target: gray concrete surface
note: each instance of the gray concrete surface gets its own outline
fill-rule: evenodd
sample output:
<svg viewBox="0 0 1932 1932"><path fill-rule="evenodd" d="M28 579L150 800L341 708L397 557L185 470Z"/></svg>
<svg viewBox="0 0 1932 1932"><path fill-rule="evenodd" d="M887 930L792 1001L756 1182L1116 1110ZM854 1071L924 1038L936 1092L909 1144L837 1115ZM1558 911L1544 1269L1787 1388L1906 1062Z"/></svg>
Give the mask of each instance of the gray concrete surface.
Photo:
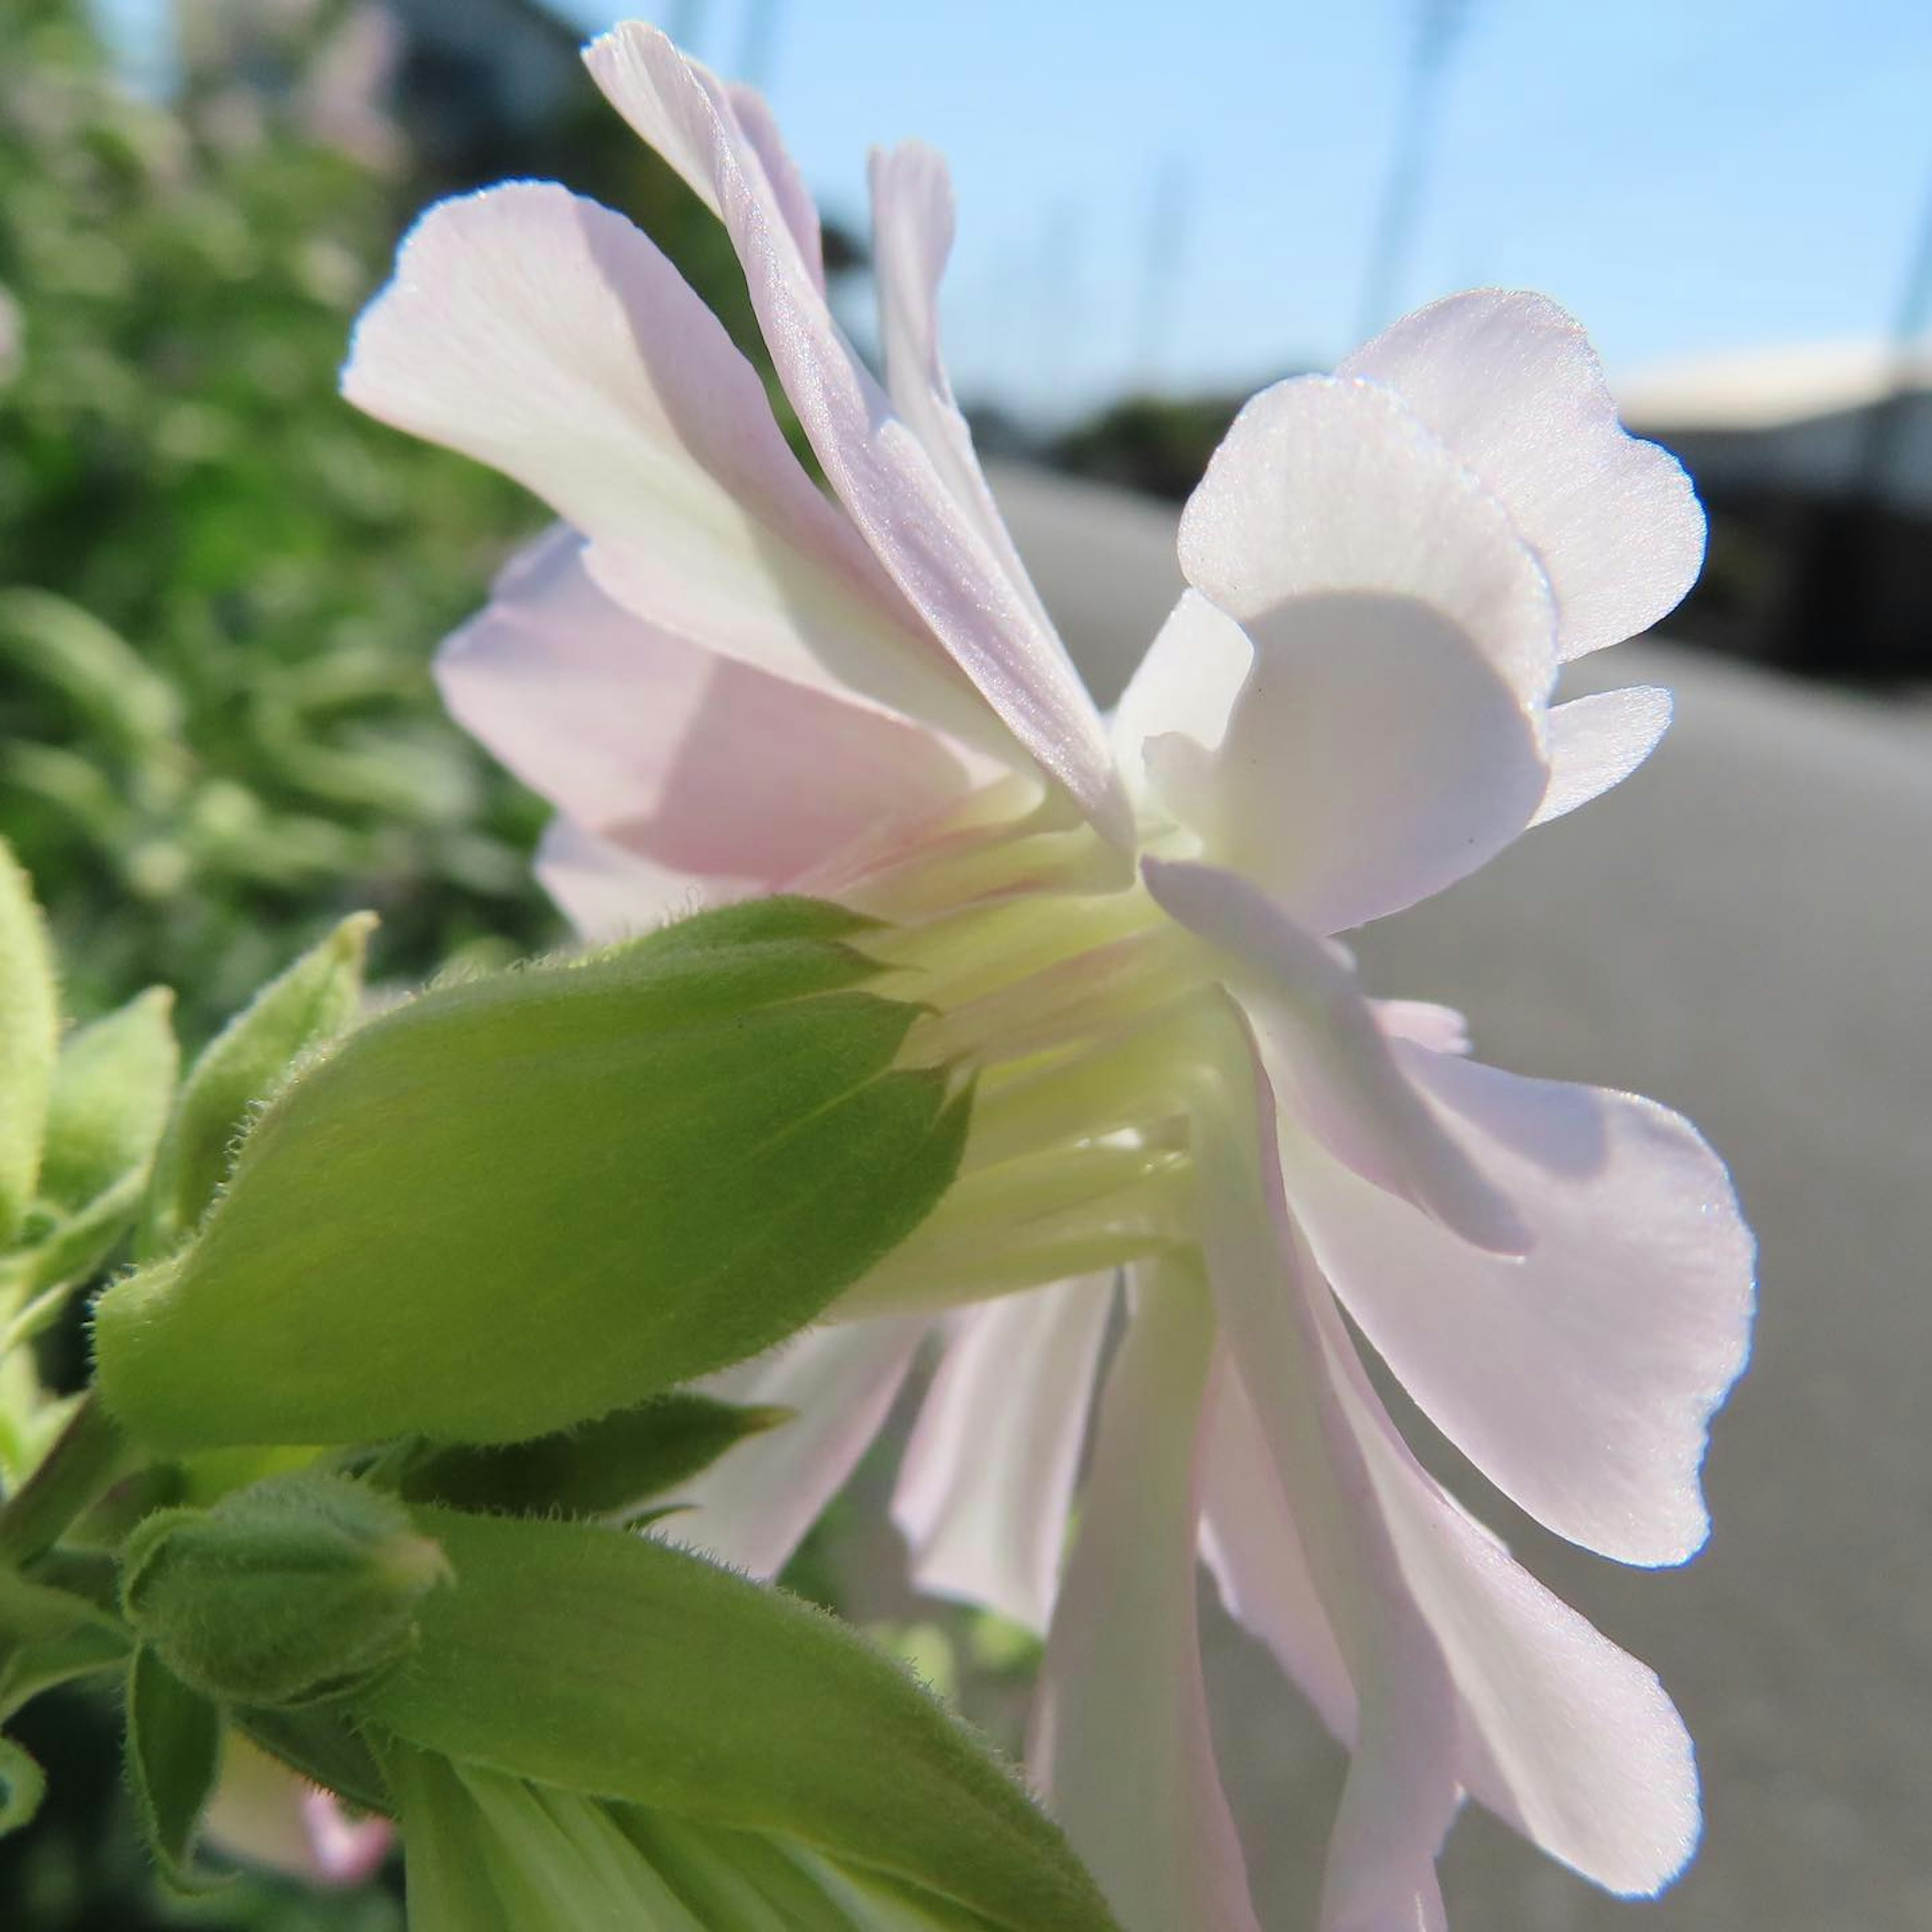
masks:
<svg viewBox="0 0 1932 1932"><path fill-rule="evenodd" d="M1716 1426L1708 1478L1716 1533L1704 1556L1682 1572L1631 1573L1557 1543L1513 1510L1438 1443L1436 1465L1542 1576L1663 1673L1697 1737L1706 1791L1706 1844L1688 1877L1654 1906L1612 1901L1473 1814L1459 1826L1444 1867L1452 1923L1462 1932L1932 1932L1932 708L1856 700L1646 642L1574 666L1565 693L1635 681L1674 687L1678 723L1650 764L1616 793L1527 838L1474 879L1364 935L1360 950L1376 991L1454 1002L1470 1014L1482 1057L1520 1070L1635 1089L1687 1111L1727 1154L1762 1242L1762 1309L1753 1367ZM1004 470L995 479L1022 549L1097 692L1110 700L1144 646L1177 585L1169 512L1118 494ZM1216 1614L1208 1622L1214 1719L1270 1932L1308 1924L1340 1757L1258 1649Z"/></svg>

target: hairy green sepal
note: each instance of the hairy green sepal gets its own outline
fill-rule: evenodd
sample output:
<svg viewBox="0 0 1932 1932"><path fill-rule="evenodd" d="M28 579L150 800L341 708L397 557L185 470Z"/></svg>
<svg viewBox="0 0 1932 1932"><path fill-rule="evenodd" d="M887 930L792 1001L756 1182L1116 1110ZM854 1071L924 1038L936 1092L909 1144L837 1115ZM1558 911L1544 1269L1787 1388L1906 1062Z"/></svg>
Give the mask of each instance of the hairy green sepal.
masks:
<svg viewBox="0 0 1932 1932"><path fill-rule="evenodd" d="M430 1448L407 1464L398 1486L411 1500L520 1513L610 1519L628 1517L700 1473L739 1443L788 1420L792 1412L778 1407L733 1405L695 1391L674 1390L633 1409L621 1411L571 1430L502 1447Z"/></svg>
<svg viewBox="0 0 1932 1932"><path fill-rule="evenodd" d="M299 1073L256 1124L198 1238L178 1256L114 1288L99 1304L95 1331L100 1386L116 1414L149 1446L172 1452L243 1443L340 1443L412 1434L459 1444L513 1442L575 1425L757 1352L799 1328L924 1219L956 1172L968 1111L944 1071L893 1066L917 1008L859 989L874 968L845 941L861 922L835 907L782 898L706 916L580 964L545 966L431 992L370 1022Z"/></svg>
<svg viewBox="0 0 1932 1932"><path fill-rule="evenodd" d="M202 1052L184 1084L155 1160L138 1237L138 1259L164 1253L195 1226L226 1177L236 1147L254 1108L274 1092L302 1055L336 1036L350 1025L360 1006L367 940L376 922L373 914L359 912L340 922L328 936L268 983Z"/></svg>

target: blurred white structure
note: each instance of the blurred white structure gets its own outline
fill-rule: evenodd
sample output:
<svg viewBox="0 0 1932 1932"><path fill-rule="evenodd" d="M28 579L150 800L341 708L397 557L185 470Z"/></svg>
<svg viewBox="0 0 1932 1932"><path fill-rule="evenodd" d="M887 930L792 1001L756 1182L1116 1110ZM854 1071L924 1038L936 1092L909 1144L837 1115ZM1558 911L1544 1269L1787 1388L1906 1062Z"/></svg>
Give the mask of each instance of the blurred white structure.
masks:
<svg viewBox="0 0 1932 1932"><path fill-rule="evenodd" d="M1846 496L1865 490L1896 508L1932 514L1932 344L1904 351L1876 340L1755 350L1678 363L1640 374L1619 387L1619 402L1629 425L1676 450L1706 489L1781 491L1822 497Z"/></svg>

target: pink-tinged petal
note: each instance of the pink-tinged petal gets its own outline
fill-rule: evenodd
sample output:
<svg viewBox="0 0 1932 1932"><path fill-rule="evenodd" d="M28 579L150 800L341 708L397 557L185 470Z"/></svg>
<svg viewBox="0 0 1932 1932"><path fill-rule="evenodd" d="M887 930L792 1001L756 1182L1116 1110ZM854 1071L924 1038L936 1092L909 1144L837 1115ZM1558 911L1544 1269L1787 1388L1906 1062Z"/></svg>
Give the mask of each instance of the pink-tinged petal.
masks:
<svg viewBox="0 0 1932 1932"><path fill-rule="evenodd" d="M964 794L968 775L943 741L916 727L702 649L642 620L607 596L590 578L572 533L560 529L525 550L499 577L490 605L447 641L437 661L437 681L452 713L519 777L589 831L716 894L783 889L854 847L889 850L895 831L925 822Z"/></svg>
<svg viewBox="0 0 1932 1932"><path fill-rule="evenodd" d="M1323 1270L1369 1339L1430 1417L1503 1492L1558 1534L1625 1562L1675 1564L1695 1553L1708 1532L1699 1481L1709 1419L1745 1362L1751 1316L1753 1247L1722 1162L1685 1120L1652 1102L1589 1088L1523 1078L1405 1044L1397 1057L1467 1156L1520 1208L1535 1238L1524 1259L1502 1262L1472 1250L1408 1207L1365 1184L1308 1139L1285 1138L1288 1193Z"/></svg>
<svg viewBox="0 0 1932 1932"><path fill-rule="evenodd" d="M1373 1392L1331 1303L1324 1309L1324 1328L1335 1383L1358 1440L1405 1578L1446 1657L1461 1709L1459 1777L1468 1790L1546 1852L1610 1891L1624 1895L1651 1895L1670 1884L1694 1853L1701 1826L1694 1748L1678 1713L1652 1671L1616 1647L1534 1579L1417 1463Z"/></svg>
<svg viewBox="0 0 1932 1932"><path fill-rule="evenodd" d="M1008 580L1043 630L1052 626L1016 548L978 463L969 426L956 403L940 352L938 305L939 286L955 235L955 202L944 157L920 142L872 153L868 168L873 212L873 260L887 390L894 410L920 440L958 509L1001 566Z"/></svg>
<svg viewBox="0 0 1932 1932"><path fill-rule="evenodd" d="M1247 1891L1244 1862L1216 1766L1202 1678L1196 1610L1197 1441L1214 1344L1213 1317L1198 1277L1154 1271L1137 1284L1126 1334L1108 1372L1092 1468L1083 1492L1081 1520L1036 1690L1028 1763L1048 1807L1099 1882L1126 1932L1259 1932Z"/></svg>
<svg viewBox="0 0 1932 1932"><path fill-rule="evenodd" d="M1349 595L1414 601L1465 636L1502 682L1533 711L1545 702L1554 674L1554 609L1546 579L1498 502L1389 391L1372 383L1306 376L1278 383L1251 399L1234 421L1184 512L1178 544L1183 570L1193 586L1246 628L1259 654L1268 650L1272 625L1304 599Z"/></svg>
<svg viewBox="0 0 1932 1932"><path fill-rule="evenodd" d="M1430 1002L1400 1000L1378 1000L1371 1003L1384 1032L1393 1038L1408 1040L1442 1054L1467 1054L1472 1048L1467 1017L1456 1010Z"/></svg>
<svg viewBox="0 0 1932 1932"><path fill-rule="evenodd" d="M1253 662L1253 648L1241 627L1198 592L1184 591L1125 688L1112 718L1112 730L1116 760L1131 792L1138 796L1144 790L1144 747L1149 740L1161 735L1177 735L1210 752L1219 750L1234 704Z"/></svg>
<svg viewBox="0 0 1932 1932"><path fill-rule="evenodd" d="M757 1577L775 1576L850 1475L882 1426L930 1322L925 1318L894 1318L809 1330L770 1355L724 1371L700 1384L706 1391L734 1402L783 1406L795 1412L792 1420L738 1445L677 1492L675 1501L688 1507L663 1520L656 1533Z"/></svg>
<svg viewBox="0 0 1932 1932"><path fill-rule="evenodd" d="M892 1513L912 1550L912 1576L922 1590L977 1602L1038 1633L1047 1630L1057 1592L1072 1496L1114 1288L1112 1274L1084 1277L969 1308L959 1314L906 1450Z"/></svg>
<svg viewBox="0 0 1932 1932"><path fill-rule="evenodd" d="M1659 687L1637 686L1586 696L1552 707L1548 716L1549 788L1531 824L1538 825L1561 817L1622 782L1649 757L1669 728L1673 711L1671 693Z"/></svg>
<svg viewBox="0 0 1932 1932"><path fill-rule="evenodd" d="M1102 724L1062 646L960 507L920 437L902 421L840 332L807 270L750 143L715 78L682 56L657 29L629 22L594 42L585 56L593 77L614 106L721 215L737 250L762 332L787 394L835 491L898 588L1016 739L1117 845L1131 844L1132 816L1109 758Z"/></svg>
<svg viewBox="0 0 1932 1932"><path fill-rule="evenodd" d="M311 1851L315 1875L325 1884L346 1887L359 1884L374 1874L386 1859L396 1835L388 1820L378 1816L352 1817L331 1793L313 1788L302 1792L302 1820Z"/></svg>
<svg viewBox="0 0 1932 1932"><path fill-rule="evenodd" d="M1376 1932L1439 1924L1442 1911L1433 1863L1460 1802L1456 1765L1460 1711L1442 1647L1409 1588L1322 1329L1324 1288L1285 1209L1274 1136L1276 1100L1246 1026L1235 1019L1227 1063L1203 1071L1193 1118L1203 1245L1217 1317L1308 1559L1308 1574L1358 1691L1354 1750L1330 1846L1320 1918L1322 1932Z"/></svg>
<svg viewBox="0 0 1932 1932"><path fill-rule="evenodd" d="M761 93L743 83L727 83L724 90L731 112L764 173L770 195L794 243L812 284L823 293L825 287L822 236L818 211L797 166L784 144L776 121Z"/></svg>
<svg viewBox="0 0 1932 1932"><path fill-rule="evenodd" d="M1559 604L1560 655L1568 658L1634 635L1669 613L1694 583L1702 560L1706 522L1688 477L1670 454L1623 430L1596 357L1581 326L1556 304L1535 294L1484 290L1449 297L1403 319L1346 360L1339 373L1387 384L1504 505L1546 568Z"/></svg>
<svg viewBox="0 0 1932 1932"><path fill-rule="evenodd" d="M636 937L672 920L688 916L730 896L714 898L702 883L651 862L560 816L552 820L540 838L533 866L537 879L582 938L599 944Z"/></svg>
<svg viewBox="0 0 1932 1932"><path fill-rule="evenodd" d="M209 1843L228 1856L322 1887L346 1887L362 1883L381 1865L394 1840L394 1828L386 1819L351 1817L332 1796L317 1789L235 1732L224 1740L221 1775L205 1817L204 1828Z"/></svg>
<svg viewBox="0 0 1932 1932"><path fill-rule="evenodd" d="M986 739L991 727L984 708L905 606L848 523L814 486L783 440L757 374L656 245L622 217L551 184L517 182L433 207L405 239L392 281L363 315L342 382L347 398L379 418L494 465L536 492L589 540L586 566L612 596L654 624L764 669Z"/></svg>
<svg viewBox="0 0 1932 1932"><path fill-rule="evenodd" d="M1200 838L1205 856L1255 881L1303 926L1324 934L1358 926L1424 899L1478 868L1518 836L1533 818L1550 783L1537 716L1501 678L1470 637L1439 610L1411 597L1340 591L1300 596L1250 624L1254 661L1214 754L1174 735L1151 737L1143 751L1153 794Z"/></svg>
<svg viewBox="0 0 1932 1932"><path fill-rule="evenodd" d="M1357 1732L1358 1707L1354 1683L1310 1570L1309 1558L1249 1396L1237 1375L1217 1376L1204 1446L1201 1550L1229 1613L1265 1643L1340 1742L1352 1744Z"/></svg>
<svg viewBox="0 0 1932 1932"><path fill-rule="evenodd" d="M1520 1254L1529 1238L1514 1208L1442 1127L1398 1064L1389 1042L1346 959L1318 937L1303 929L1245 879L1208 866L1148 860L1142 866L1148 890L1163 908L1220 952L1226 979L1253 1018L1264 1042L1270 1072L1294 1113L1338 1160L1376 1185L1412 1202L1463 1238L1495 1253Z"/></svg>

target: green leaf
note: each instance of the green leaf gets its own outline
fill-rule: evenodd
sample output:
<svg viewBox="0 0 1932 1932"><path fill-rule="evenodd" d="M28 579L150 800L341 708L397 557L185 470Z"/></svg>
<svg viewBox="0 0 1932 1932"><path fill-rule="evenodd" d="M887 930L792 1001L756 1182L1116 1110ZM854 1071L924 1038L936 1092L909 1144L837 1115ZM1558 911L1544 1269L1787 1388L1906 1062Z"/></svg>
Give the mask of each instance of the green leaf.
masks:
<svg viewBox="0 0 1932 1932"><path fill-rule="evenodd" d="M159 1653L181 1679L213 1697L250 1706L295 1706L338 1696L394 1667L410 1651L421 1600L448 1578L448 1566L434 1544L418 1533L406 1508L392 1496L343 1477L308 1472L271 1478L229 1495L209 1510L165 1510L146 1520L130 1538L123 1558L122 1607L144 1646Z"/></svg>
<svg viewBox="0 0 1932 1932"><path fill-rule="evenodd" d="M228 1174L236 1148L253 1110L278 1090L299 1057L338 1036L352 1022L360 1006L368 938L376 923L374 914L361 912L345 920L324 940L262 988L201 1054L184 1084L155 1160L140 1237L141 1259L166 1252L198 1222Z"/></svg>
<svg viewBox="0 0 1932 1932"><path fill-rule="evenodd" d="M16 668L62 691L88 724L122 755L138 755L158 748L171 751L181 742L183 726L181 703L172 686L122 638L81 608L40 590L17 586L0 592L0 658L12 659Z"/></svg>
<svg viewBox="0 0 1932 1932"><path fill-rule="evenodd" d="M1112 1927L1107 1910L1058 1832L968 1730L902 1671L832 1618L795 1599L643 1538L591 1526L418 1508L416 1519L455 1564L458 1584L424 1602L419 1645L410 1666L355 1697L355 1710L418 1748L522 1780L800 1842L842 1862L910 1882L1017 1932Z"/></svg>
<svg viewBox="0 0 1932 1932"><path fill-rule="evenodd" d="M145 1175L165 1121L178 1070L178 1051L170 1022L173 994L157 987L143 993L113 1013L70 1034L62 1048L52 1082L39 1181L41 1198L67 1216L82 1210L133 1175Z"/></svg>
<svg viewBox="0 0 1932 1932"><path fill-rule="evenodd" d="M62 1637L80 1628L116 1628L116 1620L88 1596L79 1594L40 1576L28 1576L10 1564L0 1565L0 1643L37 1642Z"/></svg>
<svg viewBox="0 0 1932 1932"><path fill-rule="evenodd" d="M26 877L3 842L0 842L0 1245L17 1230L35 1192L47 1110L57 1053L58 1001L52 957L40 914Z"/></svg>
<svg viewBox="0 0 1932 1932"><path fill-rule="evenodd" d="M20 1745L0 1735L0 1838L22 1828L32 1821L45 1795L45 1775L38 1764Z"/></svg>
<svg viewBox="0 0 1932 1932"><path fill-rule="evenodd" d="M222 1723L214 1702L181 1682L148 1648L136 1649L130 1668L127 1701L126 1761L143 1833L164 1880L176 1891L199 1892L219 1882L195 1870L191 1857L200 1821L219 1774Z"/></svg>
<svg viewBox="0 0 1932 1932"><path fill-rule="evenodd" d="M78 1627L64 1636L0 1650L0 1724L45 1690L83 1677L125 1670L129 1648L125 1632L98 1625Z"/></svg>
<svg viewBox="0 0 1932 1932"><path fill-rule="evenodd" d="M96 1360L107 1401L136 1436L168 1452L245 1442L343 1443L416 1434L448 1443L514 1442L574 1426L761 1351L804 1324L920 1222L952 1181L968 1114L944 1070L894 1070L893 1060L919 1009L849 987L872 968L840 941L769 934L706 944L683 927L579 965L540 968L431 992L355 1031L288 1087L256 1124L198 1238L177 1258L112 1288L97 1306ZM805 902L794 922L824 922L823 910Z"/></svg>
<svg viewBox="0 0 1932 1932"><path fill-rule="evenodd" d="M778 1407L736 1406L695 1392L678 1390L568 1431L500 1448L435 1449L407 1466L399 1487L410 1501L440 1502L456 1507L593 1517L624 1516L697 1474L742 1441L787 1420L792 1412Z"/></svg>

